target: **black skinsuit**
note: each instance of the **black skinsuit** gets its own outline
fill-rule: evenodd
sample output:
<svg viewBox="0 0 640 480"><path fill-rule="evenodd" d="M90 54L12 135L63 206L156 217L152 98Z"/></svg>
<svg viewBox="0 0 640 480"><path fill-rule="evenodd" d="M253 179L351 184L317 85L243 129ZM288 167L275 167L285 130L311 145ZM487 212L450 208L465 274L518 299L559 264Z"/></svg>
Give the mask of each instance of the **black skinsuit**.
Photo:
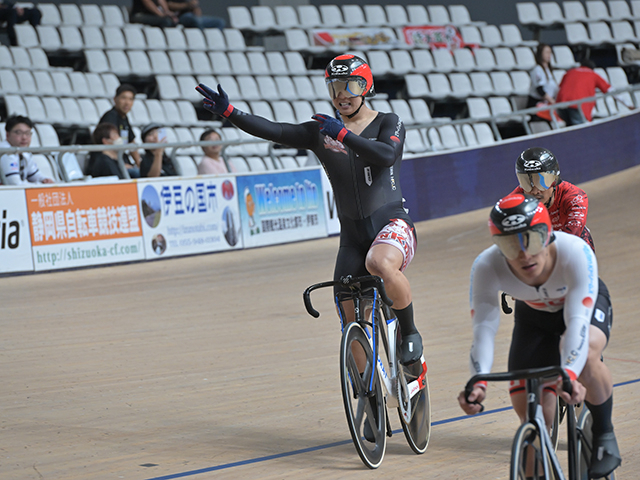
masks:
<svg viewBox="0 0 640 480"><path fill-rule="evenodd" d="M340 245L334 275L336 280L345 275L366 275L365 262L366 254L379 231L394 219L404 219L413 230L413 224L403 205L403 199L399 181L405 132L404 126L398 116L392 113L379 113L360 135L348 134L344 139L344 144L319 132L319 124L315 120L297 125L271 122L266 119L234 110L227 119L241 129L252 135L295 148L312 150L321 162L331 182L336 201L338 216L341 224Z"/></svg>

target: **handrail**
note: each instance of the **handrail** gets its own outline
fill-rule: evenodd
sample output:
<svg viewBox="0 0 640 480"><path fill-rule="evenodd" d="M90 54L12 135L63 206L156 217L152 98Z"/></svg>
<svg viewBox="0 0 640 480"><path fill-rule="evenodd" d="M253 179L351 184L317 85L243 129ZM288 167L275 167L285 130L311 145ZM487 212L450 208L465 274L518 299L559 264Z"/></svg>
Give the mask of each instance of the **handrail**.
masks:
<svg viewBox="0 0 640 480"><path fill-rule="evenodd" d="M229 171L228 160L224 150L227 146L234 145L261 143L272 143L265 140L256 138L256 139L225 140L215 141L156 143L132 143L120 145L60 145L33 147L0 147L0 155L18 153L28 152L50 156L56 153L80 153L111 150L119 152L117 161L120 169L126 179L130 179L129 174L125 166L123 156L126 151L142 149L147 150L161 148L172 148L171 157L172 161L176 157L177 153L180 148L190 148L196 146L204 147L208 146L223 145L222 157ZM0 171L0 187L2 184L3 175Z"/></svg>
<svg viewBox="0 0 640 480"><path fill-rule="evenodd" d="M511 112L483 117L469 118L447 121L447 125L459 125L482 122L489 123L494 133L496 140L500 141L502 138L497 127L500 119L507 118L525 117L543 111L550 111L554 112L558 109L573 106L580 105L583 103L596 101L601 98L614 97L617 101L630 108L632 108L616 97L622 93L629 92L640 91L640 85L630 85L629 87L613 88L605 93L599 93L594 96L581 99L524 109ZM442 122L434 121L424 122L405 126L407 130L412 129L429 128L442 126ZM554 114L551 114L553 129L560 129ZM639 108L638 99L634 95L630 95L633 103L633 108ZM523 122L527 131L528 122ZM581 108L578 108L582 115L584 115ZM531 134L530 129L526 134Z"/></svg>
<svg viewBox="0 0 640 480"><path fill-rule="evenodd" d="M72 152L74 153L113 150L121 152L136 149L173 148L175 153L175 149L221 145L225 148L229 146L246 144L265 143L270 145L270 156L274 158L273 147L273 142L262 139L248 139L209 141L158 143L132 143L121 145L58 145L34 147L0 147L0 155L8 153L18 153L27 152L44 154ZM543 111L555 111L560 108L578 105L583 103L596 101L601 98L612 96L618 101L624 104L617 96L622 93L640 91L640 85L631 85L628 87L612 89L606 93L599 93L594 96L576 100L538 107L534 107L485 117L469 118L448 121L447 125L459 125L482 122L490 123L498 141L502 140L497 127L498 121L503 118L525 117ZM442 126L442 122L434 119L433 121L419 123L405 126L407 130ZM639 108L638 99L632 94L633 108ZM555 130L560 127L552 113L552 123ZM222 157L225 157L224 148Z"/></svg>
<svg viewBox="0 0 640 480"><path fill-rule="evenodd" d="M71 152L75 153L82 152L88 152L112 150L119 151L126 151L134 149L178 148L185 148L197 146L234 145L257 143L268 143L268 140L258 139L242 139L239 140L201 141L197 142L145 143L131 143L120 145L98 145L94 144L80 145L60 145L33 147L0 147L0 155L8 153L18 153L29 152L34 153Z"/></svg>

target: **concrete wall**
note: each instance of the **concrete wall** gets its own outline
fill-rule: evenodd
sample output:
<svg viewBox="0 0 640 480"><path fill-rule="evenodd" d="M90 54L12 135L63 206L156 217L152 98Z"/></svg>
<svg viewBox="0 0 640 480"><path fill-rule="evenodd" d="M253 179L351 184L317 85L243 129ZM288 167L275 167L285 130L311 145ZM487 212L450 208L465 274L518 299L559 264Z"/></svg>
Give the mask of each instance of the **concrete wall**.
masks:
<svg viewBox="0 0 640 480"><path fill-rule="evenodd" d="M640 113L631 115L582 127L561 130L557 132L524 139L519 138L493 146L405 160L402 165L401 184L407 207L414 221L421 221L459 213L493 205L498 199L512 191L517 185L514 171L516 158L526 148L537 146L547 148L558 157L562 178L575 184L591 180L640 164Z"/></svg>

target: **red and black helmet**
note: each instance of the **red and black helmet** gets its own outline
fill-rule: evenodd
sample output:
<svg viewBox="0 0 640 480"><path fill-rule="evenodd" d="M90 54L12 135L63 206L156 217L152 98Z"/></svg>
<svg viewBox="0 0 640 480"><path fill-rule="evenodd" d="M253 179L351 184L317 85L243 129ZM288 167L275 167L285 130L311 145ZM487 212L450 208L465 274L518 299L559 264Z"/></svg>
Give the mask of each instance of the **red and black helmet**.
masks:
<svg viewBox="0 0 640 480"><path fill-rule="evenodd" d="M352 96L358 96L371 97L375 95L372 72L368 64L361 58L351 54L343 54L332 59L327 66L325 70L325 78L331 97L335 98L340 90L345 90Z"/></svg>
<svg viewBox="0 0 640 480"><path fill-rule="evenodd" d="M526 194L511 194L499 200L491 211L488 225L494 242L508 259L516 259L522 250L530 255L535 255L541 252L552 240L553 228L547 208L536 197Z"/></svg>

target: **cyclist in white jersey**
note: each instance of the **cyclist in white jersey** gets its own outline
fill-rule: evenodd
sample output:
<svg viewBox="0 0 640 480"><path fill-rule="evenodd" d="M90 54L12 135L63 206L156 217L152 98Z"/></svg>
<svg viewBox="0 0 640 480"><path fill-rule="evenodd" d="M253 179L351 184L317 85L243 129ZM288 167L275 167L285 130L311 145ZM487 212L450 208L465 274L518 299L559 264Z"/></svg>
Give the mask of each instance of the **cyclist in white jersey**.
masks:
<svg viewBox="0 0 640 480"><path fill-rule="evenodd" d="M612 318L611 302L605 285L598 277L598 265L592 248L582 238L563 232L554 232L546 206L533 196L517 193L501 199L491 211L489 225L495 244L484 251L476 258L471 271L470 298L474 337L470 355L471 374L490 373L494 355L494 340L500 321L500 291L517 299L508 369L513 370L561 365L572 379L573 391L571 397L560 389L560 394L567 403L574 404L585 401L592 414L594 446L589 473L590 478L601 478L613 471L622 462L611 422L612 402L612 380L610 372L602 360L602 353L608 341ZM480 381L474 388L467 402L463 391L457 399L466 414L477 414L486 395L486 383ZM513 382L510 391L514 409L523 422L526 414L526 402L523 383ZM543 405L547 425L551 425L556 403L554 386L543 393ZM590 335L597 339L600 348L589 348Z"/></svg>

